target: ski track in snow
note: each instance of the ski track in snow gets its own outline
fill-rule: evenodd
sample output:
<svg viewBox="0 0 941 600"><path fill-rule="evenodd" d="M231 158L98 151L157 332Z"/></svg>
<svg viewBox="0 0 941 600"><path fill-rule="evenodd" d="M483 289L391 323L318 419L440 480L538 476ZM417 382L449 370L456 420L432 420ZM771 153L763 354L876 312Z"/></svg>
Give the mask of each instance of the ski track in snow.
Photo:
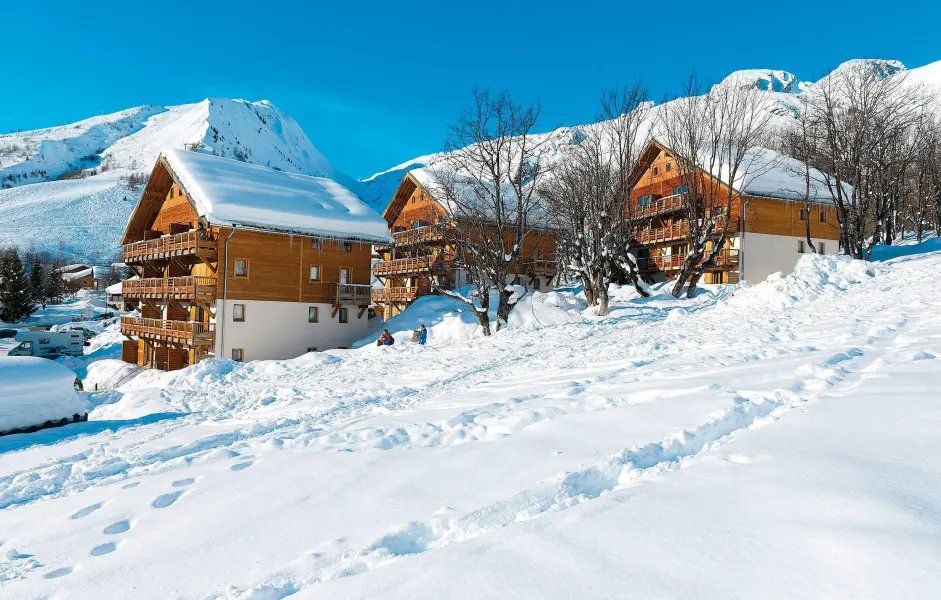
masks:
<svg viewBox="0 0 941 600"><path fill-rule="evenodd" d="M65 440L31 466L0 475L0 510L120 482L125 489L139 484L142 478L210 462L229 462L231 471L247 474L258 456L275 451L361 451L443 446L504 439L548 420L706 392L729 398L725 410L707 415L699 424L650 442L612 449L608 457L460 515L446 511L390 527L387 532L361 548L308 553L247 587L228 587L216 597L247 598L282 598L334 579L362 574L408 556L436 550L509 526L568 509L694 463L697 456L824 395L843 393L893 360L932 360L921 337L908 334L910 310L941 292L935 279L920 277L918 293L904 297L892 292L917 277L913 266L903 260L844 291L829 288L788 305L726 297L720 302L692 301L685 309L671 312L632 307L615 317L589 325L561 325L433 349L423 354L425 372L402 372L401 363L426 350L407 346L392 352L356 352L322 358L319 363L247 364L223 377L209 373L195 386L184 380L169 400L190 413L169 421ZM0 539L0 581L21 579L37 569L48 579L69 576L79 565L44 565L40 557L4 547ZM121 519L104 528L101 542L87 550L89 561L121 550L120 536L133 528L134 519ZM186 501L187 490L197 479L180 478L150 502L151 511L171 511ZM443 417L435 420L407 420L409 409L429 410ZM102 508L99 501L71 513L70 519L82 519ZM467 358L486 345L493 346L479 363L467 369ZM394 415L407 418L394 424L370 425L368 420ZM205 427L218 432L191 440L184 434ZM727 331L749 331L731 346ZM780 366L776 371L750 369L756 363ZM384 382L380 389L363 387L363 381ZM827 301L841 293L841 303Z"/></svg>

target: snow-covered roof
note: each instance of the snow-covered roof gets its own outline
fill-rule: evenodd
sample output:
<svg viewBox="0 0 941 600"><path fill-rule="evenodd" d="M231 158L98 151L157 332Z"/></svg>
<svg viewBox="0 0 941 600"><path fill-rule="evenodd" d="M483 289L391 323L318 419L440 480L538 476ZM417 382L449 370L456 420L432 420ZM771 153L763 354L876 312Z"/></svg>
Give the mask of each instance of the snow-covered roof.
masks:
<svg viewBox="0 0 941 600"><path fill-rule="evenodd" d="M63 280L69 282L89 276L93 275L93 268L90 267L85 269L77 271L65 273L64 272L61 276Z"/></svg>
<svg viewBox="0 0 941 600"><path fill-rule="evenodd" d="M800 161L770 149L757 147L747 152L743 165L748 174L740 177L734 186L739 192L746 195L789 200L804 200L806 186L804 164ZM817 169L810 168L810 190L809 199L816 202L832 202L833 198L825 182L825 175ZM728 166L723 166L723 172L728 173Z"/></svg>
<svg viewBox="0 0 941 600"><path fill-rule="evenodd" d="M490 209L488 200L490 196L483 191L481 182L447 171L425 168L419 168L408 171L410 175L447 210L451 216L460 216L468 208L478 206L484 216ZM512 184L506 183L501 185L502 196L507 199L511 206L515 203L516 192ZM532 218L539 219L545 215L544 203L534 202ZM533 200L538 200L535 194ZM479 197L483 192L484 198Z"/></svg>
<svg viewBox="0 0 941 600"><path fill-rule="evenodd" d="M75 263L73 264L64 265L56 269L57 272L63 273L72 272L78 270L84 270L90 268L89 265L82 263Z"/></svg>
<svg viewBox="0 0 941 600"><path fill-rule="evenodd" d="M238 225L274 231L377 242L391 242L386 222L349 190L334 180L284 172L209 154L179 150L168 150L162 156L193 203L198 214L214 225L229 226Z"/></svg>

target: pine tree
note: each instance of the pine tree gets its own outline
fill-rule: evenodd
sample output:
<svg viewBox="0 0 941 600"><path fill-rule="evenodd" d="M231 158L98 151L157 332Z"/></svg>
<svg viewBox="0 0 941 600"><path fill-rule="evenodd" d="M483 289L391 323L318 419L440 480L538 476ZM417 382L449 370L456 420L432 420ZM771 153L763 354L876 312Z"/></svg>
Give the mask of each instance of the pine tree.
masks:
<svg viewBox="0 0 941 600"><path fill-rule="evenodd" d="M29 276L30 294L32 301L41 304L44 310L46 307L47 298L46 291L46 270L43 264L37 260L32 262Z"/></svg>
<svg viewBox="0 0 941 600"><path fill-rule="evenodd" d="M48 302L57 302L61 301L64 292L63 283L59 273L55 268L51 267L46 270L45 291L45 296Z"/></svg>
<svg viewBox="0 0 941 600"><path fill-rule="evenodd" d="M25 319L35 310L30 297L29 279L15 247L5 251L0 262L0 320L12 323Z"/></svg>

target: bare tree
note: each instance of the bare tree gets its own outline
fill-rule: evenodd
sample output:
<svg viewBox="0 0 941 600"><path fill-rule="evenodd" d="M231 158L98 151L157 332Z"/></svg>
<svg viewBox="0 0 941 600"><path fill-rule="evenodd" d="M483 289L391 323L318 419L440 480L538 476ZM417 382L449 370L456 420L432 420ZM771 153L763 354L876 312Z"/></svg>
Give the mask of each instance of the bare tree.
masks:
<svg viewBox="0 0 941 600"><path fill-rule="evenodd" d="M926 99L917 87L905 85L904 75L887 76L862 66L833 74L815 85L806 95L806 106L801 117L810 147L811 160L817 168L837 208L841 231L841 246L846 253L856 258L868 260L875 244L892 243L896 237L901 207L917 144L916 130Z"/></svg>
<svg viewBox="0 0 941 600"><path fill-rule="evenodd" d="M614 89L603 94L598 122L582 131L582 138L578 144L573 145L542 188L557 234L557 246L563 267L582 284L589 306L595 306L599 315L607 315L609 306L608 287L621 273L644 296L650 295L638 274L636 258L628 251L635 233L631 217L631 204L627 202L632 186L630 178L635 169L638 157L649 139L649 131L643 128L649 112L646 94L638 85L631 88Z"/></svg>
<svg viewBox="0 0 941 600"><path fill-rule="evenodd" d="M521 253L528 235L546 226L546 210L538 190L548 168L542 155L547 139L533 132L539 117L539 107L518 105L504 93L493 96L487 92L474 91L472 107L464 112L452 127L447 146L448 155L433 172L439 194L449 206L455 224L443 230L447 243L457 249L457 261L472 277L476 291L469 297L448 289L439 282L433 282L432 289L437 293L458 299L473 307L485 335L491 335L489 312L491 290L498 293L496 330L502 329L519 297L518 289L508 283L511 275L521 273Z"/></svg>
<svg viewBox="0 0 941 600"><path fill-rule="evenodd" d="M660 135L675 157L682 186L686 221L688 225L688 250L672 291L673 296L681 297L685 285L687 297L692 297L703 273L716 266L725 245L733 218L733 208L741 205L741 190L747 180L772 167L771 153L758 150L769 132L771 113L765 105L766 101L757 88L729 84L715 86L706 94L700 96L696 76L690 76L684 96L662 106L658 123Z"/></svg>

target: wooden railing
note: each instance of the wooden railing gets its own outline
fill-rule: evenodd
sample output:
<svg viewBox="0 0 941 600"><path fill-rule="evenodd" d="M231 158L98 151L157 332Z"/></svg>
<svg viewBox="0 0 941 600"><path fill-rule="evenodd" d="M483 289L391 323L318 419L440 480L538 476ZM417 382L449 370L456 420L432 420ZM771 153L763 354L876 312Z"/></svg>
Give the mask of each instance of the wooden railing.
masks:
<svg viewBox="0 0 941 600"><path fill-rule="evenodd" d="M121 317L121 333L128 336L135 336L153 340L174 343L192 347L197 346L211 346L214 342L214 334L215 324L209 323L134 317Z"/></svg>
<svg viewBox="0 0 941 600"><path fill-rule="evenodd" d="M642 208L638 205L634 207L634 211L631 217L635 219L642 219L647 218L681 209L685 206L685 198L686 194L675 194L647 202Z"/></svg>
<svg viewBox="0 0 941 600"><path fill-rule="evenodd" d="M210 260L215 260L217 252L216 243L211 234L204 230L194 230L172 235L165 235L155 239L136 242L124 245L124 262L130 264L140 264L150 260L160 260L183 256L202 256Z"/></svg>
<svg viewBox="0 0 941 600"><path fill-rule="evenodd" d="M686 257L685 253L666 255L638 258L638 268L643 271L656 270L666 271L667 270L676 270L682 267ZM717 267L725 267L734 266L739 264L739 250L735 249L724 249L716 256L715 263Z"/></svg>
<svg viewBox="0 0 941 600"><path fill-rule="evenodd" d="M392 236L397 246L406 246L424 243L443 241L444 236L442 226L429 225L392 233Z"/></svg>
<svg viewBox="0 0 941 600"><path fill-rule="evenodd" d="M689 234L687 222L680 222L665 227L640 230L635 237L637 241L643 244L653 244L685 238Z"/></svg>
<svg viewBox="0 0 941 600"><path fill-rule="evenodd" d="M216 278L207 276L183 276L181 277L159 278L150 278L131 280L127 280L122 283L122 293L126 299L156 299L179 300L211 300L215 298L216 292Z"/></svg>
<svg viewBox="0 0 941 600"><path fill-rule="evenodd" d="M381 288L374 288L372 291L372 300L376 303L393 303L410 302L414 300L418 297L429 293L430 288L426 286L420 286L416 287L403 287Z"/></svg>
<svg viewBox="0 0 941 600"><path fill-rule="evenodd" d="M430 255L425 256L395 259L387 261L381 261L374 264L373 271L374 275L381 276L427 272L431 271L436 262L436 256Z"/></svg>
<svg viewBox="0 0 941 600"><path fill-rule="evenodd" d="M336 283L335 300L337 305L350 304L354 304L360 306L368 306L371 302L371 286L366 284L348 284Z"/></svg>

